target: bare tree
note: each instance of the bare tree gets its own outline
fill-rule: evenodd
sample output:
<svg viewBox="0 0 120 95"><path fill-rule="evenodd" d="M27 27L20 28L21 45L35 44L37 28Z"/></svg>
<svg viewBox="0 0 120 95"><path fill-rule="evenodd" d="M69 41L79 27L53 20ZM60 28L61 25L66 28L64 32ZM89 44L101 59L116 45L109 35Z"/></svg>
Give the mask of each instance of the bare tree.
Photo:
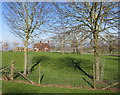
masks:
<svg viewBox="0 0 120 95"><path fill-rule="evenodd" d="M50 4L43 2L7 2L2 4L5 6L3 6L4 10L3 12L4 16L6 19L6 23L7 23L9 27L11 32L16 35L20 37L25 42L24 57L24 74L26 74L27 68L27 57L28 45L28 41L34 37L38 35L44 31L44 29L42 28L44 25L49 19L48 20L48 15L47 15L50 10L49 11L49 6L46 6Z"/></svg>
<svg viewBox="0 0 120 95"><path fill-rule="evenodd" d="M7 41L3 43L3 47L4 51L8 51L8 47L9 45Z"/></svg>
<svg viewBox="0 0 120 95"><path fill-rule="evenodd" d="M2 44L3 46L3 41L0 41L0 51L3 51L3 47Z"/></svg>
<svg viewBox="0 0 120 95"><path fill-rule="evenodd" d="M118 23L118 14L117 16L118 10L117 11L118 7L118 2L65 2L67 3L63 2L65 3L54 3L54 4L60 13L64 15L64 17L69 19L69 23L76 25L80 25L82 27L84 26L85 28L89 28L90 36L91 34L93 35L94 43L94 53L96 69L96 80L99 81L99 60L98 37L107 29L111 29L109 28L116 30Z"/></svg>
<svg viewBox="0 0 120 95"><path fill-rule="evenodd" d="M117 33L112 33L112 31L110 32L110 30L106 30L106 31L104 31L104 35L103 35L99 37L99 44L100 44L100 42L105 45L103 47L106 47L106 50L109 52L112 53L112 51L116 49L116 51L118 51L118 36ZM101 39L100 38L101 38ZM101 40L101 41L100 41Z"/></svg>
<svg viewBox="0 0 120 95"><path fill-rule="evenodd" d="M69 35L68 39L70 40L72 40L73 45L72 43L74 49L75 48L76 49L76 53L79 53L79 51L78 47L80 47L80 54L84 53L83 52L83 44L89 37L89 32L86 32L89 30L86 29L85 31L84 27L80 28L79 25L74 27L69 31ZM71 39L69 39L69 38L70 38Z"/></svg>
<svg viewBox="0 0 120 95"><path fill-rule="evenodd" d="M114 51L115 46L114 41L115 43L115 37L117 38L119 38L113 35L109 34L108 34L104 37L106 38L106 42L108 45L109 52L112 53L113 49Z"/></svg>
<svg viewBox="0 0 120 95"><path fill-rule="evenodd" d="M65 50L65 43L69 34L69 31L67 31L65 24L66 23L68 22L61 17L63 16L58 13L59 14L58 18L59 17L57 21L54 23L54 27L53 28L55 32L54 31L54 36L52 37L51 38L56 40L59 44L59 48L62 54L64 54ZM56 26L57 24L57 28Z"/></svg>
<svg viewBox="0 0 120 95"><path fill-rule="evenodd" d="M57 34L50 38L53 39L55 42L56 40L56 44L59 46L58 50L60 50L62 54L64 54L64 50L65 40L65 35L61 32L59 30L59 33L54 33Z"/></svg>
<svg viewBox="0 0 120 95"><path fill-rule="evenodd" d="M18 51L18 47L19 43L18 44L15 40L13 43L14 44L13 51L16 51L14 52Z"/></svg>

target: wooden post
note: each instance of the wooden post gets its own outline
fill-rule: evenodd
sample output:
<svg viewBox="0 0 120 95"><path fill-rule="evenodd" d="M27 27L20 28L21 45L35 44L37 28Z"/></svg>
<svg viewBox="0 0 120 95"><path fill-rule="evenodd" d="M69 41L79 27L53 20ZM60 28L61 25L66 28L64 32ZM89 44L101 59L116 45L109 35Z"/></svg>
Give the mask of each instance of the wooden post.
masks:
<svg viewBox="0 0 120 95"><path fill-rule="evenodd" d="M103 75L103 72L104 64L102 64L101 73L101 78L100 78L102 82Z"/></svg>
<svg viewBox="0 0 120 95"><path fill-rule="evenodd" d="M30 56L28 59L28 74L30 74Z"/></svg>
<svg viewBox="0 0 120 95"><path fill-rule="evenodd" d="M95 65L93 63L93 86L95 90Z"/></svg>
<svg viewBox="0 0 120 95"><path fill-rule="evenodd" d="M14 60L10 61L12 62L11 67L11 75L10 79L13 80L14 70L14 65L15 61Z"/></svg>
<svg viewBox="0 0 120 95"><path fill-rule="evenodd" d="M116 85L120 84L120 82L116 82L118 83L115 83L104 88L102 89L104 90Z"/></svg>
<svg viewBox="0 0 120 95"><path fill-rule="evenodd" d="M39 85L40 83L40 62L39 64Z"/></svg>
<svg viewBox="0 0 120 95"><path fill-rule="evenodd" d="M2 73L3 79L4 79L8 81L7 75L6 77L4 74L3 75Z"/></svg>
<svg viewBox="0 0 120 95"><path fill-rule="evenodd" d="M33 84L35 83L29 79L23 74L20 72L15 68L14 68L17 72L27 80Z"/></svg>
<svg viewBox="0 0 120 95"><path fill-rule="evenodd" d="M0 71L0 72L4 72L3 71L11 68L7 67L1 70Z"/></svg>

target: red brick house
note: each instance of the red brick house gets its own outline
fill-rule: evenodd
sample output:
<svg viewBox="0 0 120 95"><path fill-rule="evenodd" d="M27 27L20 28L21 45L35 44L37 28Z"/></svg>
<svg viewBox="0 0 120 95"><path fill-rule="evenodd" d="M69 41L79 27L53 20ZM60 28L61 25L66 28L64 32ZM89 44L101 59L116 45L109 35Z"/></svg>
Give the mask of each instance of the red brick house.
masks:
<svg viewBox="0 0 120 95"><path fill-rule="evenodd" d="M50 51L51 49L50 45L49 44L49 40L48 43L42 43L40 40L40 43L35 43L34 46L34 51L42 51L40 52L45 51Z"/></svg>

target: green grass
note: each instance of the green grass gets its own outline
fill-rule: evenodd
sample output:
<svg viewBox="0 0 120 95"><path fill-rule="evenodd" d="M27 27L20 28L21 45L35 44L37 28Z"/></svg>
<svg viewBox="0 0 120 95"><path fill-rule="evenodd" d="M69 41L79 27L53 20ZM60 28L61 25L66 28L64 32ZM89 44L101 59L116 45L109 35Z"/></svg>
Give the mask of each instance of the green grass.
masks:
<svg viewBox="0 0 120 95"><path fill-rule="evenodd" d="M92 76L92 66L94 63L94 57L93 55L83 54L84 55L76 54L66 54L68 53L62 54L58 53L44 52L29 52L28 55L33 57L32 64L32 66L38 62L39 61L41 61L41 77L44 73L44 77L42 81L42 84L60 84L76 86L91 87L92 83L92 79L90 78L81 71L77 69L75 63L77 63L81 69L89 75ZM107 85L110 85L111 84L118 81L118 57L114 56L112 56L100 55L100 68L102 63L103 65L104 63L104 71L103 80L105 80L109 83ZM11 60L15 60L15 66L19 71L23 71L24 69L24 53L22 52L3 52L2 55L2 65L5 66L11 66ZM34 69L30 75L27 75L27 77L33 81L33 82L38 83L39 66L37 64ZM97 87L105 87L106 85L102 84L96 84ZM22 80L27 81L22 77L21 76L16 79L17 80ZM88 80L90 84L89 84L84 80Z"/></svg>
<svg viewBox="0 0 120 95"><path fill-rule="evenodd" d="M56 87L58 88L52 87L41 87L33 85L26 84L13 82L3 82L2 86L3 84L3 90L2 88L3 93L114 93L110 91L102 91L94 90L80 89L74 89L64 88Z"/></svg>

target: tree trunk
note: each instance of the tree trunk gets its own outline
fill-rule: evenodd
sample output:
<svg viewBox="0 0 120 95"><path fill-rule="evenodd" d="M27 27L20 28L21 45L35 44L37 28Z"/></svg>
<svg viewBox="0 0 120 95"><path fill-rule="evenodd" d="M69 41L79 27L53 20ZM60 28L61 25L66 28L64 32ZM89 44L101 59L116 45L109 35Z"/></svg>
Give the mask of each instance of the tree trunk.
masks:
<svg viewBox="0 0 120 95"><path fill-rule="evenodd" d="M82 42L80 40L80 54L83 54L82 46Z"/></svg>
<svg viewBox="0 0 120 95"><path fill-rule="evenodd" d="M79 53L78 48L78 40L76 40L76 53Z"/></svg>
<svg viewBox="0 0 120 95"><path fill-rule="evenodd" d="M62 42L62 53L63 55L65 51L64 50L65 41L63 39Z"/></svg>
<svg viewBox="0 0 120 95"><path fill-rule="evenodd" d="M24 73L26 76L27 70L27 58L28 60L27 55L28 51L27 53L28 49L28 41L29 39L27 34L26 36L25 46L24 53Z"/></svg>
<svg viewBox="0 0 120 95"><path fill-rule="evenodd" d="M7 51L7 47L6 46L5 51Z"/></svg>
<svg viewBox="0 0 120 95"><path fill-rule="evenodd" d="M102 48L101 52L102 50L102 56L104 53L104 46L102 42Z"/></svg>
<svg viewBox="0 0 120 95"><path fill-rule="evenodd" d="M95 69L96 73L96 81L99 81L99 58L98 45L98 35L97 30L94 34L94 53L95 63L96 69L95 67L96 71Z"/></svg>

